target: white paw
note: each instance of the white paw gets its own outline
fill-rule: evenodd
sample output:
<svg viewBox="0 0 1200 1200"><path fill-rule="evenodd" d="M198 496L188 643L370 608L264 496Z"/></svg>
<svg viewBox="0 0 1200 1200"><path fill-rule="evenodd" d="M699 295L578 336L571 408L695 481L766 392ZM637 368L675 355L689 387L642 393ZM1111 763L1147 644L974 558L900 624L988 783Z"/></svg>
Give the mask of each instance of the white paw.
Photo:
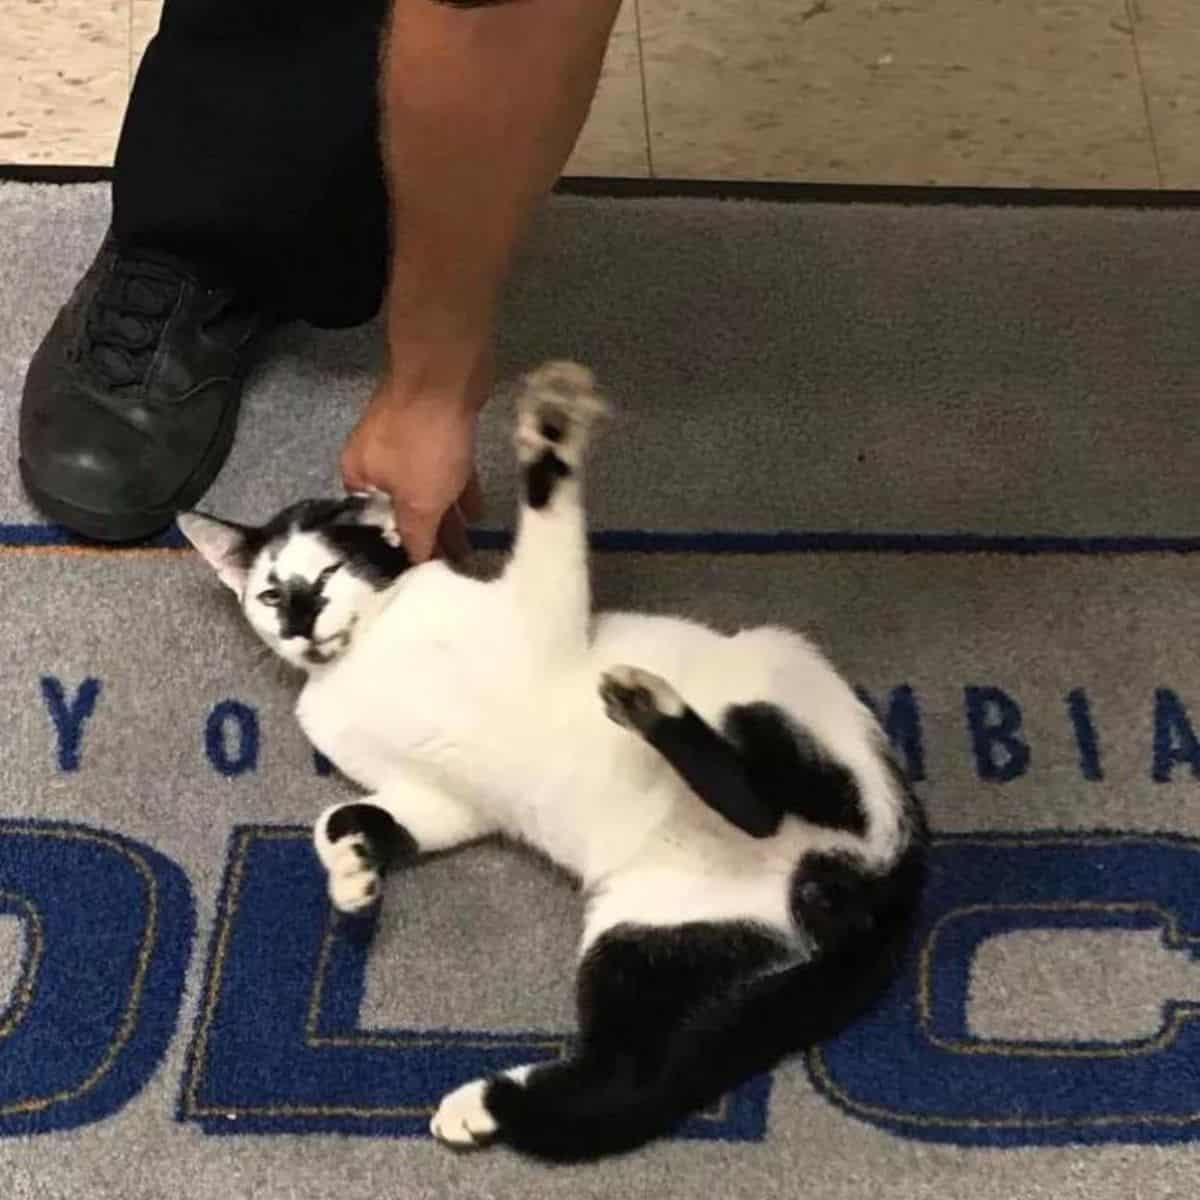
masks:
<svg viewBox="0 0 1200 1200"><path fill-rule="evenodd" d="M448 1094L441 1102L431 1121L430 1130L434 1137L448 1145L460 1148L478 1146L497 1133L497 1123L485 1107L483 1100L488 1081L481 1079L469 1083Z"/></svg>
<svg viewBox="0 0 1200 1200"><path fill-rule="evenodd" d="M659 717L680 717L687 707L674 688L663 678L640 668L620 664L608 670L600 677L599 692L609 718L620 725L644 731Z"/></svg>
<svg viewBox="0 0 1200 1200"><path fill-rule="evenodd" d="M362 835L354 834L343 837L329 847L327 854L328 892L334 907L345 913L358 913L372 906L380 895L380 882L378 873L367 849L366 839Z"/></svg>
<svg viewBox="0 0 1200 1200"><path fill-rule="evenodd" d="M533 462L549 449L569 467L578 465L596 422L609 411L609 406L598 390L594 375L588 368L570 361L551 361L521 376L516 387L517 424L514 438L520 462Z"/></svg>

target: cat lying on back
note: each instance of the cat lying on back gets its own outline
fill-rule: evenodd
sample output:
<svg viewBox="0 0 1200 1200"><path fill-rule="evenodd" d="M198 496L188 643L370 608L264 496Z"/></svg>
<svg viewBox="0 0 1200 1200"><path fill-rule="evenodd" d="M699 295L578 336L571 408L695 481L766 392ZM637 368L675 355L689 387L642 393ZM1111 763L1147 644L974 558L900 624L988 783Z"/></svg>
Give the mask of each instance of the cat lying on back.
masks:
<svg viewBox="0 0 1200 1200"><path fill-rule="evenodd" d="M487 582L463 576L441 561L410 567L381 497L307 502L292 506L262 527L245 528L192 512L179 525L237 596L251 625L284 659L308 672L296 713L311 743L370 794L321 813L313 835L335 907L355 913L378 902L386 870L494 834L534 845L577 878L587 904L578 957L578 1046L570 1058L469 1082L444 1097L431 1122L433 1135L456 1147L498 1140L539 1157L569 1161L630 1149L664 1133L750 1076L838 1031L868 1007L894 974L924 882L925 821L872 714L816 648L798 634L769 626L725 636L691 620L626 613L592 614L581 478L588 437L604 408L589 370L571 363L550 363L518 383L516 442L524 493L514 548L501 577Z"/></svg>

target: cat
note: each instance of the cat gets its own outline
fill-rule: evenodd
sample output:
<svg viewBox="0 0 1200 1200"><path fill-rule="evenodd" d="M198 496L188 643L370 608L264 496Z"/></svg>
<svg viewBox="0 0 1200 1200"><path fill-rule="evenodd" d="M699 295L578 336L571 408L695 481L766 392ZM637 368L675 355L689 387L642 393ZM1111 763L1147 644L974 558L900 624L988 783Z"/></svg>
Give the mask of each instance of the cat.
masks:
<svg viewBox="0 0 1200 1200"><path fill-rule="evenodd" d="M501 1142L542 1160L579 1161L631 1150L666 1134L740 1083L841 1030L869 1007L892 981L926 880L927 828L923 811L872 712L817 648L798 632L767 626L726 635L685 617L592 612L582 488L587 446L608 405L588 367L557 360L531 370L513 385L522 498L513 548L497 578L477 579L438 559L412 567L381 495L302 501L260 526L242 526L194 511L179 516L179 527L236 596L259 637L307 676L295 712L307 738L368 796L330 806L315 822L314 842L335 908L347 914L374 909L388 869L495 834L534 846L576 878L586 903L577 967L578 1046L569 1058L465 1083L440 1101L430 1132L454 1148Z"/></svg>

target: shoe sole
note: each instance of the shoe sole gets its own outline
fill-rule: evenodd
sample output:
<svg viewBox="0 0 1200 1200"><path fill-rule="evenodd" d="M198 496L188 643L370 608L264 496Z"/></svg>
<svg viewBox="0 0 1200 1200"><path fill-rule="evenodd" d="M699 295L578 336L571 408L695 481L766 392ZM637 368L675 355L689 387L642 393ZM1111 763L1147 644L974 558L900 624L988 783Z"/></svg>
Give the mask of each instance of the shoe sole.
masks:
<svg viewBox="0 0 1200 1200"><path fill-rule="evenodd" d="M45 491L33 479L24 458L18 460L19 471L25 489L39 511L56 523L89 540L113 544L143 541L163 531L173 523L179 513L190 508L205 494L220 472L232 448L238 423L241 401L241 393L230 403L223 414L216 434L192 475L168 505L157 508L117 514L98 512L81 507Z"/></svg>

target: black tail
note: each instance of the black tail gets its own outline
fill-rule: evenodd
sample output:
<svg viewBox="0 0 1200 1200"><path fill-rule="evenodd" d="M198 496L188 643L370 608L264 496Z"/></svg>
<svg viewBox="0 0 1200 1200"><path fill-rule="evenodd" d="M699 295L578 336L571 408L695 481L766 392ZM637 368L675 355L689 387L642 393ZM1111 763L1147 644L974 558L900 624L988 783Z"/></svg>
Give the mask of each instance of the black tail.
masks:
<svg viewBox="0 0 1200 1200"><path fill-rule="evenodd" d="M774 1067L785 1057L826 1040L871 1009L893 979L907 943L924 876L922 851L916 846L886 878L887 907L873 910L870 917L808 961L765 970L730 984L692 1008L660 1038L645 1036L633 1047L583 1043L580 1056L533 1072L524 1085L503 1078L490 1083L485 1103L499 1125L499 1137L513 1148L542 1159L561 1162L583 1161L629 1151L670 1132L688 1117L707 1108L742 1082ZM657 970L663 970L662 945L655 952ZM646 979L647 989L654 986L653 972Z"/></svg>

